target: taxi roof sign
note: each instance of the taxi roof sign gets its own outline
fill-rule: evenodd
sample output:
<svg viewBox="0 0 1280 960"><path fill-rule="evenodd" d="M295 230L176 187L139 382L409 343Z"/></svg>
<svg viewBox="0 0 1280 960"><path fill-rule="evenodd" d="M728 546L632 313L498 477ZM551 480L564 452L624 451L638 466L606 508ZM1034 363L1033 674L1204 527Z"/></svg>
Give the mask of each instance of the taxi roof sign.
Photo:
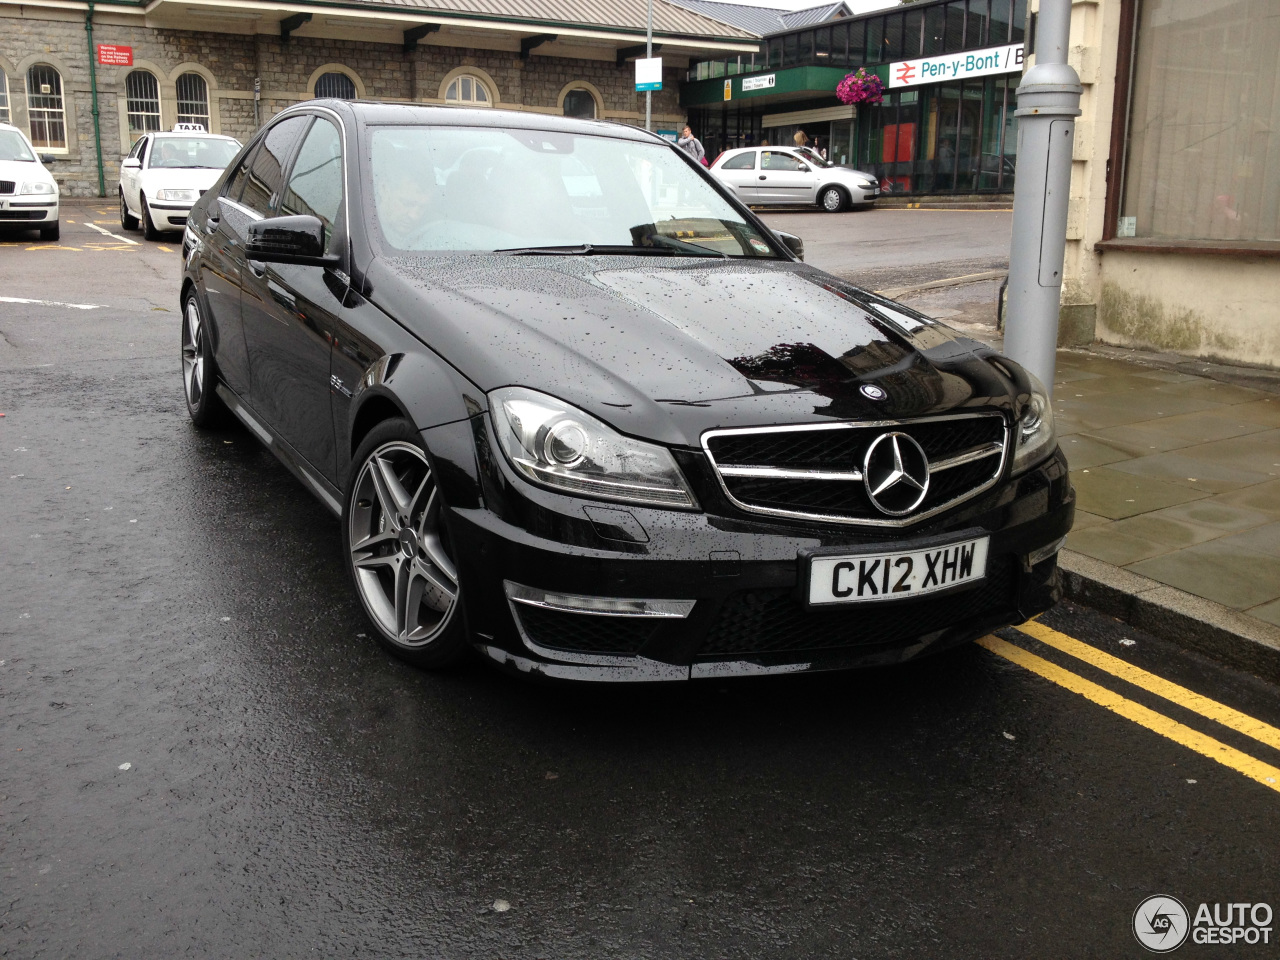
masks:
<svg viewBox="0 0 1280 960"><path fill-rule="evenodd" d="M204 133L206 130L203 124L194 122L178 122L173 128L172 132L197 132Z"/></svg>

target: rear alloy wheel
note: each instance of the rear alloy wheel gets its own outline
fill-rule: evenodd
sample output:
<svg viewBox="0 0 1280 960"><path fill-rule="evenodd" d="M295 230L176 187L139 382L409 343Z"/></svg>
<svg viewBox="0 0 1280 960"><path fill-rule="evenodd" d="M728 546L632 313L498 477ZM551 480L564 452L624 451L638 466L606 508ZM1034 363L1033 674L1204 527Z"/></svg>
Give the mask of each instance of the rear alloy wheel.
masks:
<svg viewBox="0 0 1280 960"><path fill-rule="evenodd" d="M190 417L197 427L210 427L219 421L225 408L216 393L216 370L209 344L207 327L203 322L197 297L193 290L188 296L184 304L182 327L181 354L185 395Z"/></svg>
<svg viewBox="0 0 1280 960"><path fill-rule="evenodd" d="M366 612L376 628L380 643L397 657L420 667L442 667L457 661L467 650L467 634L459 604L460 587L444 520L445 507L434 473L412 425L403 419L381 422L366 438L356 456L344 511L344 539L350 570Z"/></svg>
<svg viewBox="0 0 1280 960"><path fill-rule="evenodd" d="M843 192L840 188L832 186L825 189L819 197L819 204L823 210L830 213L839 212L845 205L845 196Z"/></svg>
<svg viewBox="0 0 1280 960"><path fill-rule="evenodd" d="M120 220L122 228L126 230L134 230L138 228L138 219L129 212L122 189L119 196L120 212Z"/></svg>
<svg viewBox="0 0 1280 960"><path fill-rule="evenodd" d="M154 223L150 214L149 209L145 195L140 194L140 205L144 236L145 240L154 241L161 239L161 236Z"/></svg>

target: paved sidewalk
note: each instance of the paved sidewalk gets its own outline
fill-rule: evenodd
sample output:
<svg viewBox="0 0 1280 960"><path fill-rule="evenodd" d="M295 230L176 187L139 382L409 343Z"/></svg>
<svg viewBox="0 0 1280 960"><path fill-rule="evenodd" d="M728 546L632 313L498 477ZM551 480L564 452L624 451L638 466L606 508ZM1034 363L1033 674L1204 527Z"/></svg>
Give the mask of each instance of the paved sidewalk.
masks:
<svg viewBox="0 0 1280 960"><path fill-rule="evenodd" d="M1054 392L1058 432L1069 461L1078 497L1078 512L1068 548L1280 626L1280 392L1273 393L1126 360L1061 351Z"/></svg>
<svg viewBox="0 0 1280 960"><path fill-rule="evenodd" d="M1078 513L1066 548L1280 627L1280 375L1133 351L1100 348L1059 351L1054 395L1057 429L1078 495ZM903 301L998 347L1002 341L994 326L997 280L906 294Z"/></svg>

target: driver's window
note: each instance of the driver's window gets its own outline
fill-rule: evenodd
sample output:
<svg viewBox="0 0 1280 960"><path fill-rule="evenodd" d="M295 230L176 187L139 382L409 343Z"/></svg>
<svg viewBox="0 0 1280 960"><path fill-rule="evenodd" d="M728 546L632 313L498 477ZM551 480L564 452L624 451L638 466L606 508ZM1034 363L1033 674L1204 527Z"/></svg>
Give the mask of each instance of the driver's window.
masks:
<svg viewBox="0 0 1280 960"><path fill-rule="evenodd" d="M800 171L802 164L793 154L774 151L764 151L761 156L761 169L776 171Z"/></svg>
<svg viewBox="0 0 1280 960"><path fill-rule="evenodd" d="M308 215L317 217L324 226L325 243L327 249L339 216L343 195L343 173L341 139L335 124L323 118L317 118L307 135L294 163L288 184L280 203L280 214L285 215Z"/></svg>

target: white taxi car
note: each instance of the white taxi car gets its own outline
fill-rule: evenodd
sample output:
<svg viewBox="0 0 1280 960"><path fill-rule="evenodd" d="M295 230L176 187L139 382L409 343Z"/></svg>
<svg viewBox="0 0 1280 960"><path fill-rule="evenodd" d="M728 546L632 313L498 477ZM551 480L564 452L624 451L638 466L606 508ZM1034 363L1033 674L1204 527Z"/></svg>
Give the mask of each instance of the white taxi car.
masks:
<svg viewBox="0 0 1280 960"><path fill-rule="evenodd" d="M119 186L120 218L122 227L129 230L136 229L141 221L145 237L150 240L158 239L161 231L180 231L184 228L190 207L215 181L241 148L241 142L230 137L208 134L200 124L178 124L172 132L154 132L142 136L121 163Z"/></svg>
<svg viewBox="0 0 1280 960"><path fill-rule="evenodd" d="M41 240L51 241L58 240L60 235L59 212L59 187L43 164L52 161L53 156L39 156L26 136L19 128L0 122L0 228L6 231L39 229Z"/></svg>
<svg viewBox="0 0 1280 960"><path fill-rule="evenodd" d="M880 185L873 175L834 164L808 148L768 147L749 147L725 151L711 164L710 172L732 189L743 203L750 205L799 205L816 204L826 212L837 212L849 206L870 206L880 194Z"/></svg>

